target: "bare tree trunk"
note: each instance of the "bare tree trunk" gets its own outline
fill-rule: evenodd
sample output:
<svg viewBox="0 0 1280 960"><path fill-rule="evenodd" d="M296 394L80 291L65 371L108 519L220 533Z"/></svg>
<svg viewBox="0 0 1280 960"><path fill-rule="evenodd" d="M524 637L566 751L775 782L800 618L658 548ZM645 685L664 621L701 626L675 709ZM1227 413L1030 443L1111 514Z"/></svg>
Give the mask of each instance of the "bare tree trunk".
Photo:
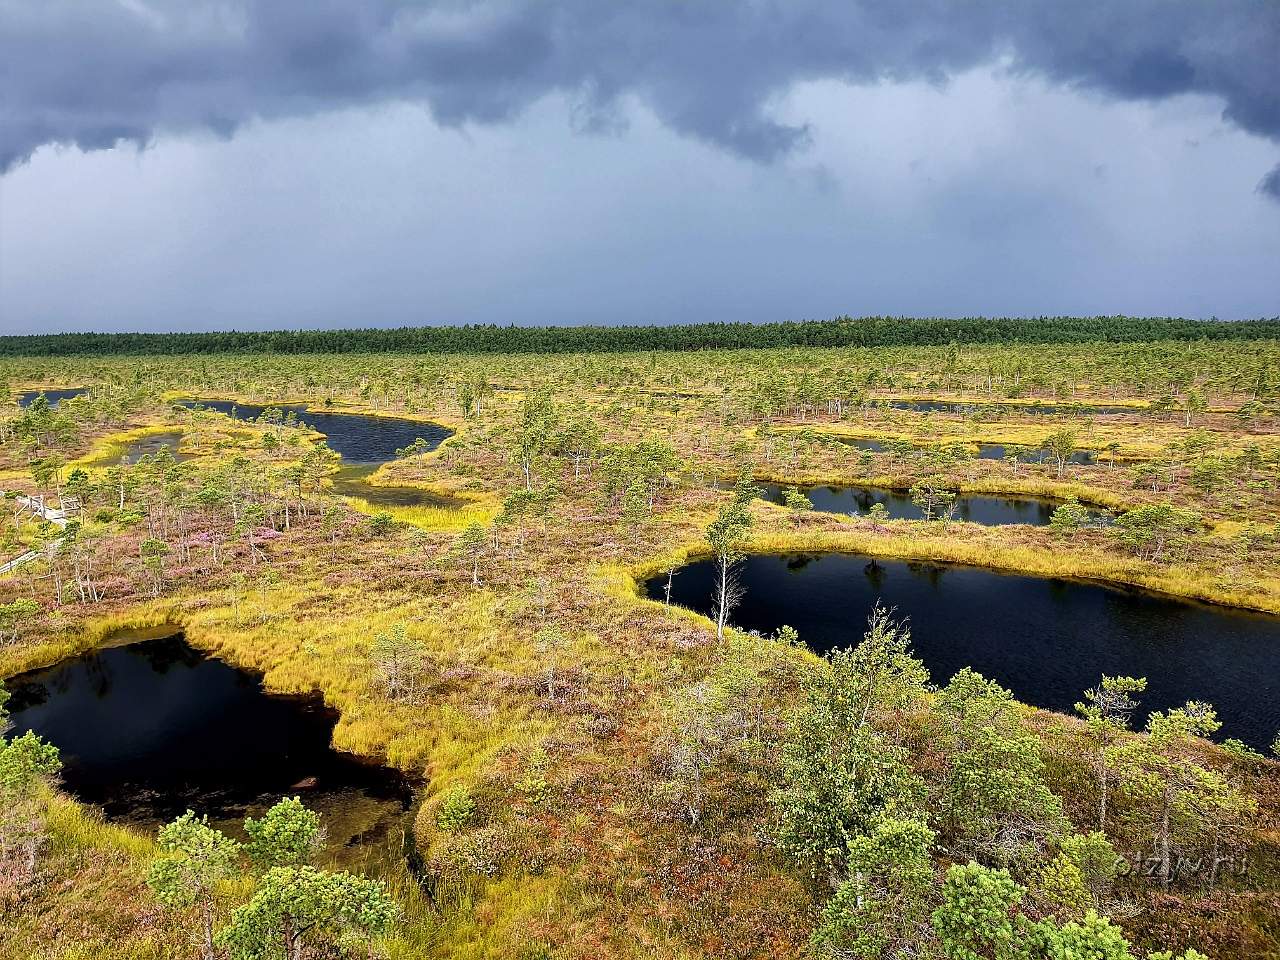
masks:
<svg viewBox="0 0 1280 960"><path fill-rule="evenodd" d="M1171 799L1167 790L1163 798L1162 813L1159 838L1161 865L1161 874L1162 884L1167 890L1171 882L1170 826Z"/></svg>
<svg viewBox="0 0 1280 960"><path fill-rule="evenodd" d="M1105 747L1100 749L1099 768L1099 784L1100 788L1099 809L1099 832L1105 833L1107 814L1109 772L1107 767L1105 755Z"/></svg>
<svg viewBox="0 0 1280 960"><path fill-rule="evenodd" d="M721 557L719 567L719 582L717 590L717 640L723 643L725 622L728 614L728 557Z"/></svg>
<svg viewBox="0 0 1280 960"><path fill-rule="evenodd" d="M204 937L203 952L203 960L215 960L215 956L213 937L213 914L211 902L207 898L202 907L203 933Z"/></svg>

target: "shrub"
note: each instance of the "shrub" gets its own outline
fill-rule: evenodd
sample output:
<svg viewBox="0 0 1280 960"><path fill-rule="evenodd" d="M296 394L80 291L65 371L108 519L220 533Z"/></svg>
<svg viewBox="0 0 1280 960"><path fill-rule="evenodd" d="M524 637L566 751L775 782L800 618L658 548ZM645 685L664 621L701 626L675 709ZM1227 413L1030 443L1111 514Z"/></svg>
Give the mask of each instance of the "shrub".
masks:
<svg viewBox="0 0 1280 960"><path fill-rule="evenodd" d="M475 801L466 787L455 787L445 792L441 798L436 815L436 826L446 833L458 833L465 829L473 820L476 808Z"/></svg>

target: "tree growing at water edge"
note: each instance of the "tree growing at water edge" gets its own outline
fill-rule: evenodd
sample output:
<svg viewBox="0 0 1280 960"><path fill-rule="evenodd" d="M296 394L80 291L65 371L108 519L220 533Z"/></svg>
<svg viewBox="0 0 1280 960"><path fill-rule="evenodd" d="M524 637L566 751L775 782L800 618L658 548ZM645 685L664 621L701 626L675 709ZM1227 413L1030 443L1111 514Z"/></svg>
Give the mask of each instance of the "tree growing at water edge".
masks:
<svg viewBox="0 0 1280 960"><path fill-rule="evenodd" d="M170 908L197 907L200 911L202 930L202 960L215 960L214 919L217 892L220 884L239 875L242 848L238 842L209 826L207 817L198 817L189 809L185 814L161 829L156 842L161 854L153 862L147 877L147 884L160 902Z"/></svg>
<svg viewBox="0 0 1280 960"><path fill-rule="evenodd" d="M0 854L6 862L17 859L17 876L25 882L34 875L39 851L45 837L45 800L61 767L60 755L57 747L44 741L31 730L13 739L0 736ZM10 695L0 683L0 734L10 725L7 705Z"/></svg>
<svg viewBox="0 0 1280 960"><path fill-rule="evenodd" d="M1043 448L1055 464L1058 478L1062 477L1067 464L1077 451L1077 442L1075 433L1069 429L1064 428L1050 434L1043 443Z"/></svg>
<svg viewBox="0 0 1280 960"><path fill-rule="evenodd" d="M331 873L308 866L284 866L271 868L260 882L250 902L234 910L230 923L217 934L216 943L226 949L230 960L262 960L281 951L288 960L302 960L310 945L351 946L387 932L399 920L400 910L382 883L344 872Z"/></svg>
<svg viewBox="0 0 1280 960"><path fill-rule="evenodd" d="M245 829L248 839L246 850L251 861L257 869L265 871L277 867L294 867L310 862L323 843L324 834L318 814L304 806L299 797L283 798L258 819L245 819Z"/></svg>
<svg viewBox="0 0 1280 960"><path fill-rule="evenodd" d="M748 500L739 494L735 494L733 500L722 509L707 529L706 538L712 549L716 566L716 579L714 595L718 641L723 642L726 624L730 615L743 596L741 584L737 575L737 567L743 556L743 548L752 520L748 507Z"/></svg>
<svg viewBox="0 0 1280 960"><path fill-rule="evenodd" d="M1084 718L1094 749L1093 761L1098 781L1099 831L1106 832L1108 800L1111 788L1111 770L1112 754L1117 744L1129 730L1130 717L1138 705L1132 695L1146 690L1146 678L1140 678L1103 676L1099 685L1086 691L1084 701L1075 703L1075 710Z"/></svg>

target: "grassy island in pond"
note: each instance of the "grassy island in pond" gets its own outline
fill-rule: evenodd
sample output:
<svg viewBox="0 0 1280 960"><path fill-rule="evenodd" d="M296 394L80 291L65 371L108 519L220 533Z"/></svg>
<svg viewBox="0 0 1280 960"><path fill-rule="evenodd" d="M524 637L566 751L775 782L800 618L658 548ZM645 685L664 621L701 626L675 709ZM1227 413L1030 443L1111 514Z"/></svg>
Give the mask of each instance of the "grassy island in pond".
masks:
<svg viewBox="0 0 1280 960"><path fill-rule="evenodd" d="M1221 326L1115 318L1095 321L836 321L828 324L520 331L497 329L110 339L76 335L0 340L9 401L0 417L0 485L8 508L0 582L0 671L14 690L0 760L0 959L181 957L598 958L1247 958L1280 956L1280 675L1280 342L1274 322ZM245 715L225 718L165 695L206 674ZM110 714L163 738L163 750L113 754ZM249 750L252 717L282 717ZM305 750L283 744L291 722L306 730ZM395 790L343 790L349 777Z"/></svg>

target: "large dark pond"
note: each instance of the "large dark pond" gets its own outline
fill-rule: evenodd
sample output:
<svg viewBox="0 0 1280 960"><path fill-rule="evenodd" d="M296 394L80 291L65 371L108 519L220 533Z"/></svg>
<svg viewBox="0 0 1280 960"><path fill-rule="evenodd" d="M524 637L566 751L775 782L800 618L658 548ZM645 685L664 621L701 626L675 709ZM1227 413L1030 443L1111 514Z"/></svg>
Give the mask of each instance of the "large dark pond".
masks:
<svg viewBox="0 0 1280 960"><path fill-rule="evenodd" d="M50 406L56 406L60 401L73 398L87 393L88 387L51 389L28 391L20 394L18 400L19 406L23 408L29 407L42 393L49 402Z"/></svg>
<svg viewBox="0 0 1280 960"><path fill-rule="evenodd" d="M740 628L770 632L787 623L817 653L857 643L865 628L866 616L878 598L911 621L915 650L939 684L967 665L1011 689L1019 699L1046 708L1069 712L1085 688L1096 684L1102 674L1147 677L1143 708L1164 709L1195 698L1215 704L1223 724L1220 737L1236 737L1264 751L1280 728L1280 619L1092 584L999 574L975 568L830 555L752 556L742 563L743 602L731 618ZM675 572L671 601L707 613L712 609L713 561L701 561ZM662 600L666 579L660 576L644 584L648 597Z"/></svg>
<svg viewBox="0 0 1280 960"><path fill-rule="evenodd" d="M854 486L817 486L799 488L817 510L837 513L866 515L877 502L885 507L889 519L923 520L923 511L914 503L907 491ZM1004 525L1015 524L1048 525L1058 504L1051 501L1025 498L962 494L957 497L953 519L987 525ZM765 499L778 504L783 504L784 485L767 483L759 485Z"/></svg>
<svg viewBox="0 0 1280 960"><path fill-rule="evenodd" d="M324 813L332 841L340 846L365 839L401 819L412 797L412 787L399 773L339 752L330 747L335 715L317 698L267 695L258 679L195 650L179 635L142 640L104 649L6 681L15 733L33 730L62 750L64 786L78 799L101 807L109 818L151 827L192 808L216 821L234 821L258 812L285 795L300 795L308 805Z"/></svg>
<svg viewBox="0 0 1280 960"><path fill-rule="evenodd" d="M347 464L380 464L394 459L398 450L409 446L421 437L433 449L453 432L437 424L400 418L342 413L317 412L300 405L281 404L270 407L287 416L291 413L296 421L324 434L330 447L342 456ZM255 420L269 408L257 405L240 404L224 400L184 401L183 406L191 407L196 405L244 420Z"/></svg>

